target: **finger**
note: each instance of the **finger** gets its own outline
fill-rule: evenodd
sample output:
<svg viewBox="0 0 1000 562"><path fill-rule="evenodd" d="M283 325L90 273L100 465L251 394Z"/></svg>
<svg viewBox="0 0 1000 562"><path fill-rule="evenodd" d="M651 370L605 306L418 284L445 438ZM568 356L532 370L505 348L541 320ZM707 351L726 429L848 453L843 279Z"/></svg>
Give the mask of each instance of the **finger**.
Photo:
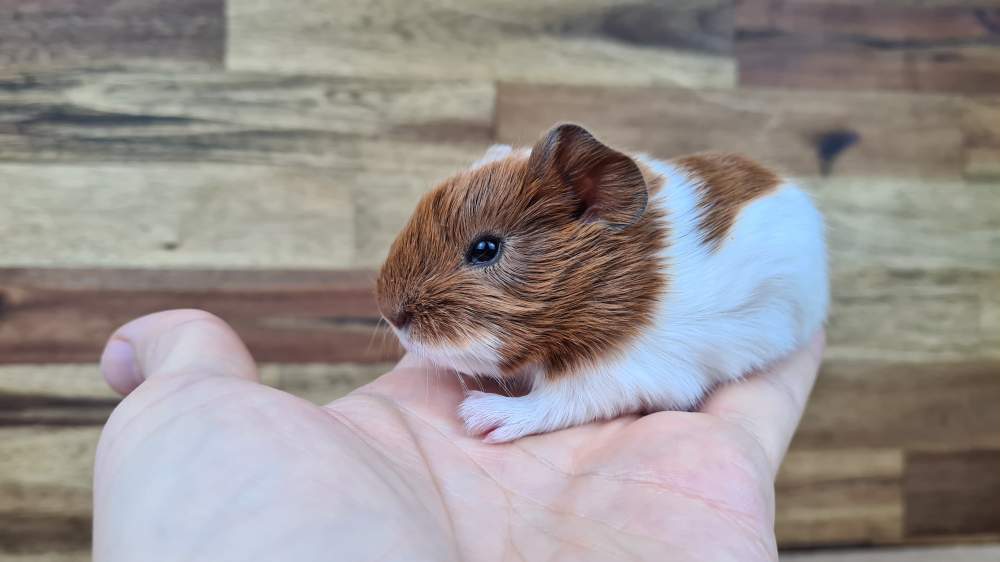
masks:
<svg viewBox="0 0 1000 562"><path fill-rule="evenodd" d="M709 398L702 410L740 425L757 438L766 455L775 475L800 419L817 375L825 345L825 335L821 330L807 346L796 352L767 371L721 388Z"/></svg>
<svg viewBox="0 0 1000 562"><path fill-rule="evenodd" d="M149 377L185 372L232 376L257 381L256 366L246 347L232 329L221 319L207 312L196 310L173 310L148 315L129 322L117 330L110 338L101 357L101 370L108 384L121 394L128 394Z"/></svg>

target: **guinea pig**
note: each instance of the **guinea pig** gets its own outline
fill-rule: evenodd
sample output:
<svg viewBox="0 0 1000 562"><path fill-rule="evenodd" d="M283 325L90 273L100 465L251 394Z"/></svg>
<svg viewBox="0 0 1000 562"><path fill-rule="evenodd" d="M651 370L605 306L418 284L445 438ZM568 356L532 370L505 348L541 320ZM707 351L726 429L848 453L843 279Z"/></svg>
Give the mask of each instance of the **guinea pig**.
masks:
<svg viewBox="0 0 1000 562"><path fill-rule="evenodd" d="M377 305L405 349L438 365L468 375L527 381L527 394L514 396L472 391L464 398L458 413L470 433L498 443L630 413L695 409L712 388L767 366L804 344L824 323L829 301L823 218L804 191L767 168L739 154L698 154L665 161L613 149L576 124L561 124L548 131L529 150L494 145L481 160L427 192L392 246L377 279Z"/></svg>

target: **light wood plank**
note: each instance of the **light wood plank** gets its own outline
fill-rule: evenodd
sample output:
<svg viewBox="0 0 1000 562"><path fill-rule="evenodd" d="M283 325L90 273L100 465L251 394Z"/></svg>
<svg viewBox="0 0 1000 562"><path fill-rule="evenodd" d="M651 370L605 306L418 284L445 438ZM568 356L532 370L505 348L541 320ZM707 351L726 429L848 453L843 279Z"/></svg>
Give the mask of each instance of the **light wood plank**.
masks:
<svg viewBox="0 0 1000 562"><path fill-rule="evenodd" d="M0 35L3 39L3 47L0 51L0 67L33 67L94 64L102 65L121 64L144 66L169 64L200 67L217 67L222 65L225 42L224 0L133 0L122 2L19 0L0 4Z"/></svg>
<svg viewBox="0 0 1000 562"><path fill-rule="evenodd" d="M320 166L343 172L371 170L436 170L474 159L489 142L493 132L494 85L482 82L348 79L300 76L287 77L250 73L128 73L83 70L0 74L0 161L34 162L228 162Z"/></svg>
<svg viewBox="0 0 1000 562"><path fill-rule="evenodd" d="M901 451L894 449L829 449L822 450L794 450L789 453L783 465L776 484L776 534L780 545L786 547L804 544L847 544L861 542L894 543L903 539L903 504L902 481L904 459Z"/></svg>
<svg viewBox="0 0 1000 562"><path fill-rule="evenodd" d="M89 548L91 532L91 483L92 467L100 426L59 428L17 427L0 428L0 518L0 544L3 552L34 554L50 552L83 551Z"/></svg>
<svg viewBox="0 0 1000 562"><path fill-rule="evenodd" d="M590 127L600 137L623 148L645 151L659 157L674 157L705 150L741 151L796 175L813 176L828 173L837 176L961 177L963 166L963 148L966 137L962 124L963 100L948 96L811 91L805 92L756 89L720 90L694 90L655 88L613 88L502 84L498 90L497 135L502 142L530 145L547 126L558 121L576 121ZM855 142L836 152L830 148L838 138L855 138Z"/></svg>
<svg viewBox="0 0 1000 562"><path fill-rule="evenodd" d="M561 83L663 84L727 87L733 84L736 72L730 57L732 4L715 0L690 0L668 3L644 1L626 5L606 0L565 3L540 3L527 0L480 0L451 5L429 0L359 2L306 0L277 3L267 0L231 0L228 4L229 27L226 65L230 69L276 72L314 72L358 76L524 80Z"/></svg>
<svg viewBox="0 0 1000 562"><path fill-rule="evenodd" d="M171 164L82 166L78 165L39 166L0 164L0 196L6 203L0 207L0 239L5 240L0 264L7 266L138 266L322 268L344 268L353 265L355 232L352 194L353 182L318 169L210 164L189 165Z"/></svg>
<svg viewBox="0 0 1000 562"><path fill-rule="evenodd" d="M938 179L923 180L898 177L868 176L825 180L804 179L800 182L816 199L826 218L830 250L835 270L846 271L870 267L931 270L946 269L986 272L1000 270L1000 252L995 251L1000 243L1000 192L994 184L976 184Z"/></svg>

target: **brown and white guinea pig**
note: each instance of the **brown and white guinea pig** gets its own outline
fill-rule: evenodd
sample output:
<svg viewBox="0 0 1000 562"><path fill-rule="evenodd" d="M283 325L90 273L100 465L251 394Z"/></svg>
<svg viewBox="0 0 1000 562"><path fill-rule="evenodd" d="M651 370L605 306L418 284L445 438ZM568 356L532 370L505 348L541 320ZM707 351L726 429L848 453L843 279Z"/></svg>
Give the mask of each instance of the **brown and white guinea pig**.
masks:
<svg viewBox="0 0 1000 562"><path fill-rule="evenodd" d="M377 282L377 304L405 348L441 366L472 376L527 378L531 390L521 397L471 391L459 409L468 431L491 442L501 442L629 413L692 408L717 384L735 380L788 354L806 341L824 322L829 301L823 219L804 191L747 158L732 154L700 154L663 162L641 154L627 154L606 146L579 125L561 124L550 130L529 150L494 145L478 163L448 179L424 196L392 247Z"/></svg>

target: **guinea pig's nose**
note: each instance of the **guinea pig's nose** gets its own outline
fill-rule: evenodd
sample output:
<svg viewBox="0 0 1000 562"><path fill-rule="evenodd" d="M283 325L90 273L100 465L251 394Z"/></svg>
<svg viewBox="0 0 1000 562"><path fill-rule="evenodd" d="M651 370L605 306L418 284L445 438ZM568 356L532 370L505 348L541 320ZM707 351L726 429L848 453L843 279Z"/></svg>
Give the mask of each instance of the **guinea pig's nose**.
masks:
<svg viewBox="0 0 1000 562"><path fill-rule="evenodd" d="M411 316L405 307L399 307L386 316L387 321L396 328L401 330L407 326L411 320Z"/></svg>

